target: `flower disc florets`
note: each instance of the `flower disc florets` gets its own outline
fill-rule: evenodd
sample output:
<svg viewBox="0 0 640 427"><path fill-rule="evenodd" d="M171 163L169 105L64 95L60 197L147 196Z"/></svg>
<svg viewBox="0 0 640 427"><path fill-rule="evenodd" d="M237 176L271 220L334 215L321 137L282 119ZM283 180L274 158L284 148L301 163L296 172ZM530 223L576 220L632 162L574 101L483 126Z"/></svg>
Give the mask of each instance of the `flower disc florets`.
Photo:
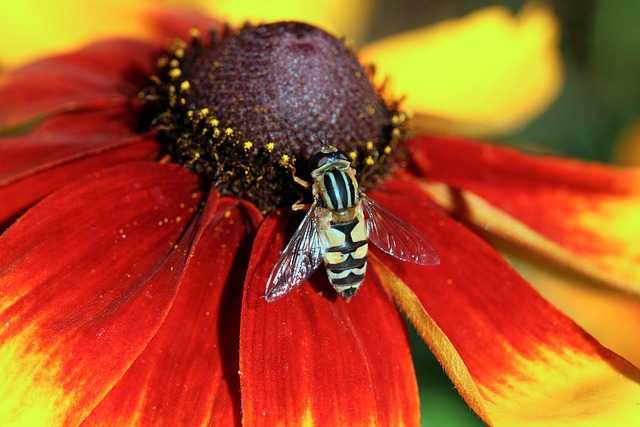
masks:
<svg viewBox="0 0 640 427"><path fill-rule="evenodd" d="M208 42L195 33L191 42L175 41L167 54L158 59L158 74L152 78L154 85L140 93L153 115L151 126L158 128L172 160L205 177L224 195L233 195L247 199L266 212L299 198L299 191L292 178L293 171L305 180L307 159L319 150L322 141L336 146L350 155L362 187L371 187L389 171L389 160L406 118L395 101L386 101L370 81L371 72L360 65L353 51L340 40L317 28L302 23L283 22L268 25L246 26L237 30L226 28L212 33Z"/></svg>

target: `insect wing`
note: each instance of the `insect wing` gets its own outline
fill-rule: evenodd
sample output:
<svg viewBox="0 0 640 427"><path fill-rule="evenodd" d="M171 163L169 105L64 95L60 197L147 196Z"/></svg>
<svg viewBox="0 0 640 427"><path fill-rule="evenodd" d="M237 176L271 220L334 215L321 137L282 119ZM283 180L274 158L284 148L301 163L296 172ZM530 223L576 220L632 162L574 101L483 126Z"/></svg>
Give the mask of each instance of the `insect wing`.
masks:
<svg viewBox="0 0 640 427"><path fill-rule="evenodd" d="M318 205L314 203L309 210L275 265L268 280L265 293L265 297L268 302L278 299L298 286L316 270L322 261L323 250L320 243L318 232L316 212Z"/></svg>
<svg viewBox="0 0 640 427"><path fill-rule="evenodd" d="M371 198L361 193L360 197L366 216L368 239L385 252L401 260L423 265L439 265L439 256L433 244L419 231L405 222Z"/></svg>

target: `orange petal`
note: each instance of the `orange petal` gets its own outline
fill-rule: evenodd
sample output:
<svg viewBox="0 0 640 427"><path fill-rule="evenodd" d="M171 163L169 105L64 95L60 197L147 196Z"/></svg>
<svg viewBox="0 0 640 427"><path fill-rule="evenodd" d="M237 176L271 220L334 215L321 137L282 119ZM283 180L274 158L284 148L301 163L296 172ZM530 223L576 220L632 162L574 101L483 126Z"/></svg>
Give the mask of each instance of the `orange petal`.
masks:
<svg viewBox="0 0 640 427"><path fill-rule="evenodd" d="M573 322L547 302L513 270L506 263L497 252L471 231L442 213L438 208L416 196L415 184L387 181L388 189L372 195L404 219L417 227L431 239L441 255L440 266L425 267L403 262L376 251L379 261L374 263L390 292L440 360L459 391L475 411L490 425L519 425L548 423L562 425L577 423L588 425L634 425L640 422L640 370L600 345Z"/></svg>
<svg viewBox="0 0 640 427"><path fill-rule="evenodd" d="M411 142L416 166L429 181L440 181L455 188L430 184L424 187L442 206L491 233L546 256L556 262L608 285L633 293L640 293L640 243L636 236L640 235L640 171L616 169L596 164L541 156L528 156L511 149L450 138L421 138Z"/></svg>
<svg viewBox="0 0 640 427"><path fill-rule="evenodd" d="M324 271L317 271L310 281L275 302L267 303L264 297L266 281L285 243L287 224L297 224L281 211L267 218L256 236L243 299L240 342L240 375L243 421L244 425L419 425L418 393L404 320L389 296L380 285L374 274L370 274L356 296L347 304L329 285Z"/></svg>
<svg viewBox="0 0 640 427"><path fill-rule="evenodd" d="M122 0L101 0L88 2L79 0L64 0L53 2L42 0L26 0L19 2L10 2L3 4L2 25L4 38L7 42L0 53L0 71L15 68L41 57L75 50L87 44L110 38L131 38L145 40L155 40L159 45L164 42L163 38L169 36L186 36L190 26L208 26L212 20L192 12L162 8L155 2L147 0L130 1ZM166 30L175 28L178 23L182 30L181 34Z"/></svg>
<svg viewBox="0 0 640 427"><path fill-rule="evenodd" d="M629 123L619 141L618 140L615 147L614 156L615 162L619 164L626 165L640 166L640 119L636 119Z"/></svg>
<svg viewBox="0 0 640 427"><path fill-rule="evenodd" d="M0 380L0 412L4 423L15 425L76 425L87 416L139 355L162 323L175 296L194 232L189 226L199 203L199 179L178 166L142 163L117 167L91 175L52 194L20 218L0 239Z"/></svg>
<svg viewBox="0 0 640 427"><path fill-rule="evenodd" d="M631 362L636 366L640 366L640 348L637 344L637 338L640 327L640 298L594 286L585 285L584 277L573 274L558 267L554 268L547 262L534 258L529 254L499 244L498 248L526 279L535 286L538 291L604 345Z"/></svg>
<svg viewBox="0 0 640 427"><path fill-rule="evenodd" d="M86 421L90 425L136 425L142 423L148 425L238 425L240 421L240 390L238 373L238 359L240 316L243 283L250 251L243 242L263 218L258 211L244 205L239 208L237 200L223 199L217 204L217 196L213 194L203 215L200 227L203 232L187 265L177 296L165 321L146 348L118 383L101 402Z"/></svg>
<svg viewBox="0 0 640 427"><path fill-rule="evenodd" d="M431 131L477 134L502 133L521 126L548 106L558 93L562 80L562 68L559 47L559 27L556 19L550 10L539 3L530 3L515 18L505 7L492 7L475 12L464 18L445 21L427 28L385 39L362 48L360 55L364 61L374 63L380 78L389 77L392 91L399 96L406 96L404 107L414 111L417 116L426 116L427 120L419 120Z"/></svg>
<svg viewBox="0 0 640 427"><path fill-rule="evenodd" d="M26 121L37 119L50 114L73 110L107 108L125 105L130 105L131 101L145 84L154 67L154 56L160 48L156 45L135 41L112 40L94 45L70 54L44 59L8 74L0 75L0 98L4 101L0 106L0 131L17 126ZM114 52L118 52L114 59Z"/></svg>
<svg viewBox="0 0 640 427"><path fill-rule="evenodd" d="M188 40L190 28L208 31L214 23L210 18L192 12L159 10L153 9L146 12L146 23L155 30L149 34L150 41L111 39L99 42L72 53L46 58L9 73L0 76L0 99L5 100L0 105L0 133L29 120L38 119L47 114L85 108L103 108L116 105L129 105L132 98L136 98L139 90L148 84L149 77L155 70L157 56L168 39L178 37Z"/></svg>

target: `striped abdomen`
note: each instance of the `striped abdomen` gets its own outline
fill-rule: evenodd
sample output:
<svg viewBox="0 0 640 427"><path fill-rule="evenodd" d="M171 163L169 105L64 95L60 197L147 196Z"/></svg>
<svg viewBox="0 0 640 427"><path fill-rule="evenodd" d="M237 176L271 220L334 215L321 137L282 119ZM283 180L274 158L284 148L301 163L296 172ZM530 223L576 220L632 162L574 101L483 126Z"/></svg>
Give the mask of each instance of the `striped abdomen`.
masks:
<svg viewBox="0 0 640 427"><path fill-rule="evenodd" d="M325 249L324 256L324 262L330 282L339 294L347 298L353 296L364 279L366 269L368 250L367 234L363 211L358 199L358 184L355 177L355 171L350 168L332 168L325 171L316 181L314 189L315 194L320 197L323 208L319 214L319 233Z"/></svg>
<svg viewBox="0 0 640 427"><path fill-rule="evenodd" d="M327 244L324 256L324 262L330 282L339 294L345 297L353 296L364 279L366 270L368 250L368 243L365 223L362 210L359 206L353 209L357 211L350 221L340 222L330 220L326 228L319 231Z"/></svg>

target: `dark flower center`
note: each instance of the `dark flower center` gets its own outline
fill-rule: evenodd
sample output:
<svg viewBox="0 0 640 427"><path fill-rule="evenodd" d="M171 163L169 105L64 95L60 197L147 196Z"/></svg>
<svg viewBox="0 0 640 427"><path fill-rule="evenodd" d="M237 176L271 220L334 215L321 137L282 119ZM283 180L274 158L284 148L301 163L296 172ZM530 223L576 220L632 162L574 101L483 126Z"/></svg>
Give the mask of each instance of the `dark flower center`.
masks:
<svg viewBox="0 0 640 427"><path fill-rule="evenodd" d="M371 73L360 65L353 51L341 41L319 29L302 23L284 22L259 26L246 26L238 30L224 29L215 33L207 43L196 33L190 44L176 40L167 54L158 59L158 74L152 77L153 85L140 93L152 117L151 126L158 128L172 160L203 176L224 195L232 195L248 199L265 212L299 199L300 189L294 183L291 173L308 180L307 160L320 149L321 142L327 142L348 153L363 188L371 188L390 171L390 158L406 118L395 101L385 101L370 81Z"/></svg>

